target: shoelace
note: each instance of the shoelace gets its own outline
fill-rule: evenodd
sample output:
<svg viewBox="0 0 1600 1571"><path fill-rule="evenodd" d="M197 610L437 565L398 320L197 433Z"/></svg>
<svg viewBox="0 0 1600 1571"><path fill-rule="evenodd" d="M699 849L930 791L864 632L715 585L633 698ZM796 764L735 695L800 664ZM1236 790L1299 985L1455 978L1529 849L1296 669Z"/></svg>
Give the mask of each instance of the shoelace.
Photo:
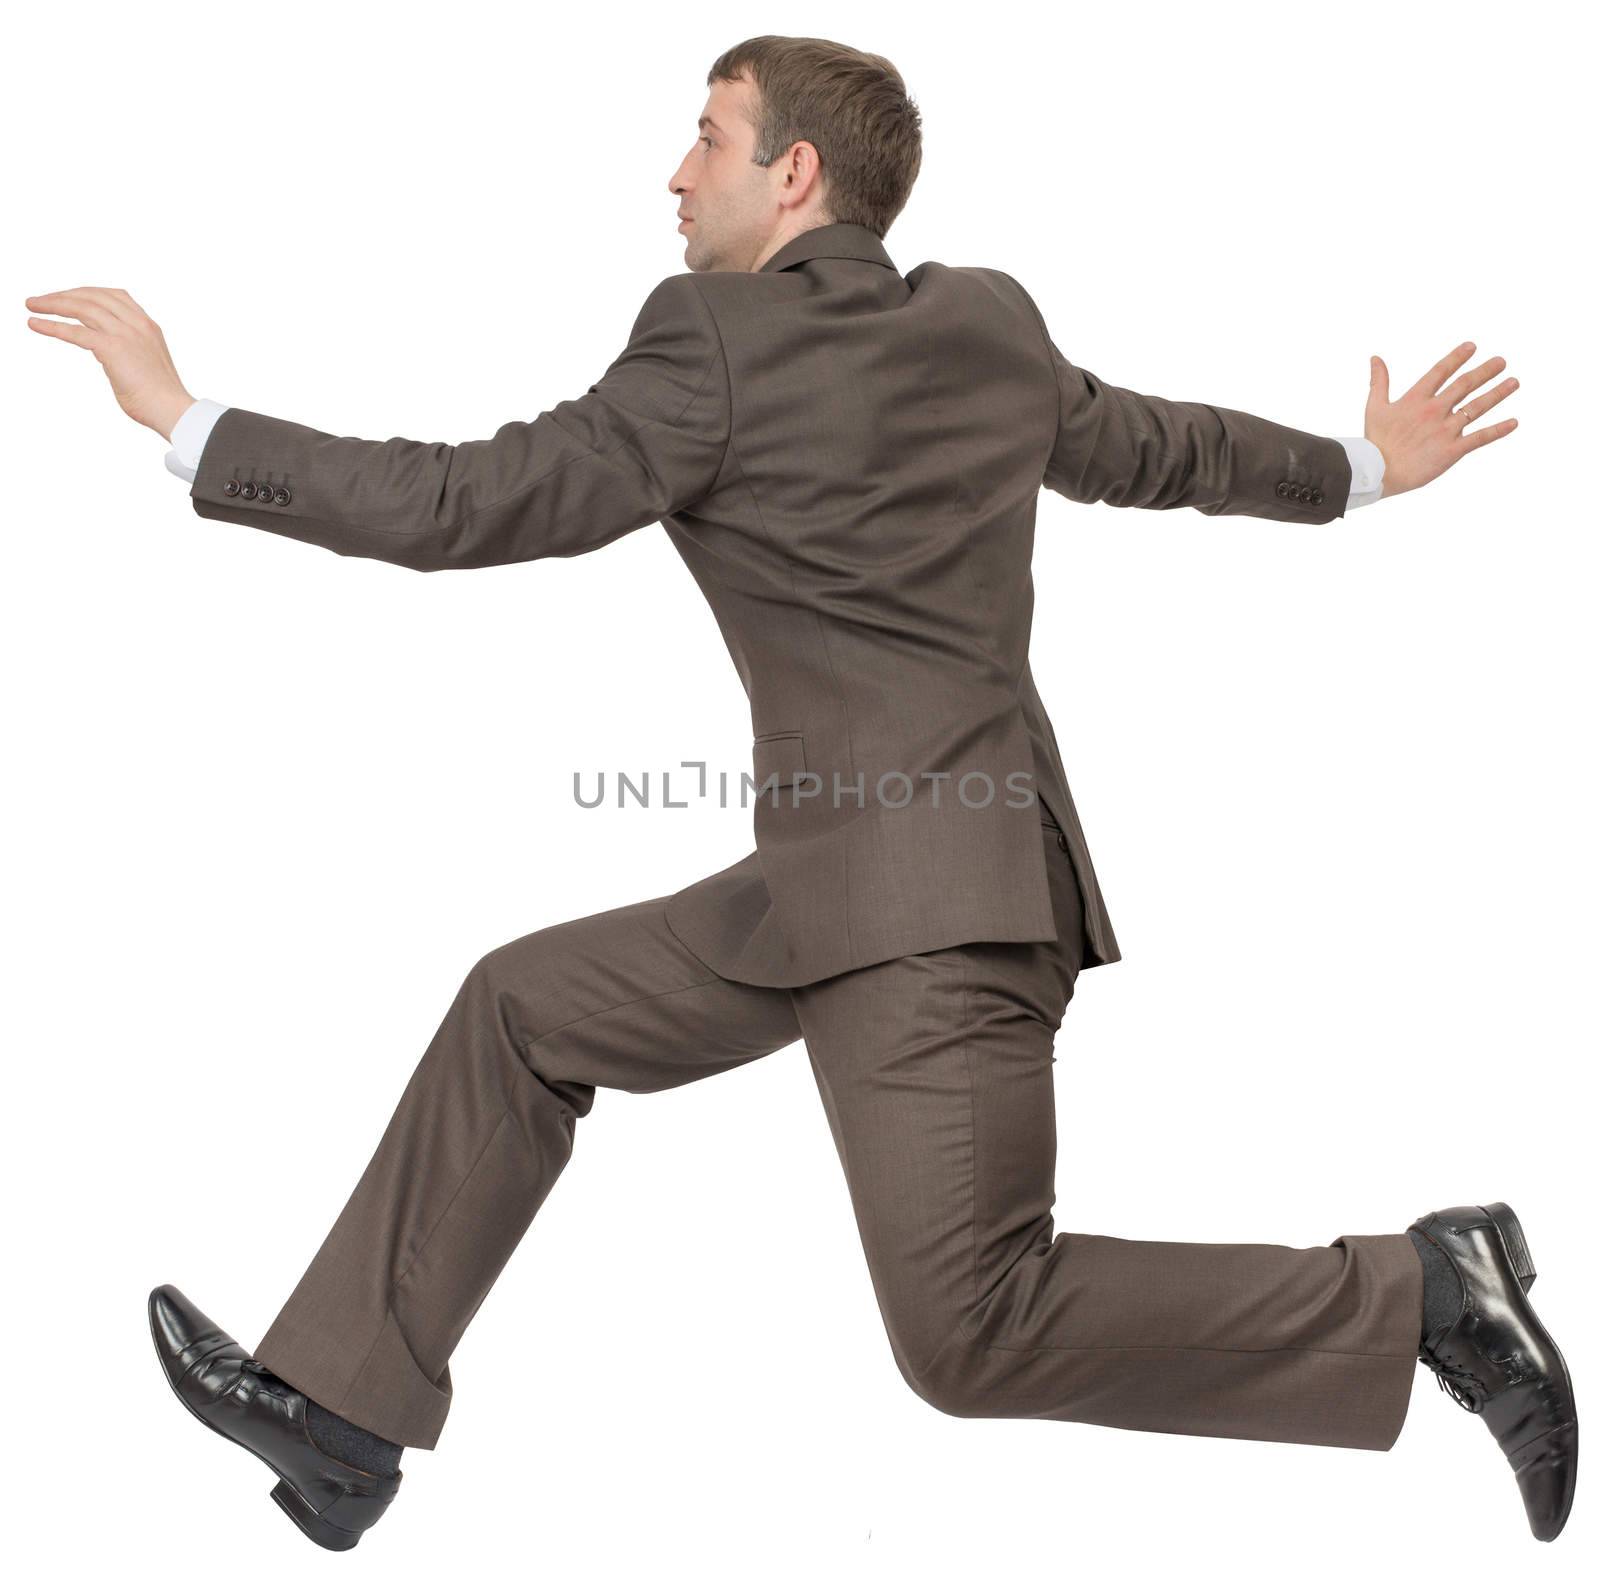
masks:
<svg viewBox="0 0 1600 1571"><path fill-rule="evenodd" d="M1421 1349L1419 1353L1420 1360L1434 1372L1440 1389L1446 1391L1457 1404L1467 1410L1475 1413L1481 1410L1486 1394L1486 1386L1481 1378L1458 1363L1446 1357Z"/></svg>

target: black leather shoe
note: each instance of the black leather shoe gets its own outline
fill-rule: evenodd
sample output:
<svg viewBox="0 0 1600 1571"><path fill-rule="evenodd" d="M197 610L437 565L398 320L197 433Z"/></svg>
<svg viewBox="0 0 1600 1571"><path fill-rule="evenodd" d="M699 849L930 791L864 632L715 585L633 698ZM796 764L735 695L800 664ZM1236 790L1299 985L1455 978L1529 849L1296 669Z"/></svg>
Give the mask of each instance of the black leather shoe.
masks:
<svg viewBox="0 0 1600 1571"><path fill-rule="evenodd" d="M1483 1206L1459 1206L1429 1213L1411 1225L1438 1244L1455 1268L1463 1290L1463 1308L1453 1324L1425 1330L1418 1356L1458 1404L1484 1418L1514 1471L1533 1535L1544 1542L1556 1538L1566 1523L1574 1498L1578 1449L1578 1425L1571 1381L1562 1355L1529 1302L1526 1292L1535 1274L1520 1223L1508 1204Z"/></svg>
<svg viewBox="0 0 1600 1571"><path fill-rule="evenodd" d="M398 1490L402 1475L382 1476L352 1466L318 1449L306 1426L306 1396L271 1373L194 1306L184 1294L169 1284L155 1288L148 1299L151 1331L167 1381L187 1409L209 1427L255 1454L279 1476L270 1496L311 1540L327 1550L348 1550L383 1513Z"/></svg>

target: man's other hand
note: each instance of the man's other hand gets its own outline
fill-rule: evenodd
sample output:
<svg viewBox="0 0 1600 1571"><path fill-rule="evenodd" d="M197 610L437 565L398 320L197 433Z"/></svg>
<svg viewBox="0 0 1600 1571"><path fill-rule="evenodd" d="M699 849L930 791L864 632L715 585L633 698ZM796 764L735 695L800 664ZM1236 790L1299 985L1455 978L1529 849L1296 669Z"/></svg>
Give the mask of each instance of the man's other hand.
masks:
<svg viewBox="0 0 1600 1571"><path fill-rule="evenodd" d="M31 316L26 324L36 332L72 343L93 353L103 367L119 406L131 418L168 438L182 413L196 400L183 387L160 329L126 291L118 288L81 287L25 299L26 308L77 320L62 322Z"/></svg>
<svg viewBox="0 0 1600 1571"><path fill-rule="evenodd" d="M1373 356L1364 435L1378 446L1384 458L1382 494L1385 498L1425 485L1443 473L1467 453L1510 433L1519 424L1514 417L1466 435L1464 429L1518 387L1518 379L1510 378L1464 405L1462 400L1506 369L1506 361L1498 356L1459 376L1453 376L1475 351L1475 345L1467 341L1451 351L1395 401L1390 402L1388 370L1381 358Z"/></svg>

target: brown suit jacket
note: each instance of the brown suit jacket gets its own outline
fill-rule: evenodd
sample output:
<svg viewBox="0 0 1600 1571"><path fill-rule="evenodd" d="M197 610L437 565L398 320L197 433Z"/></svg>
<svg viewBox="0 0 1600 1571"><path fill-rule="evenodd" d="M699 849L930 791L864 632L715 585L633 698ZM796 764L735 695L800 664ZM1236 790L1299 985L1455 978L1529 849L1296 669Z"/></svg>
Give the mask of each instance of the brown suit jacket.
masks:
<svg viewBox="0 0 1600 1571"><path fill-rule="evenodd" d="M649 294L623 352L584 396L462 445L339 437L235 406L220 416L205 447L190 496L198 514L421 570L486 566L588 552L659 519L709 602L751 704L755 852L672 896L665 913L674 932L717 972L738 981L789 987L899 956L973 941L1056 939L1035 793L1062 825L1085 900L1085 968L1121 958L1029 659L1032 539L1041 484L1077 501L1322 523L1343 514L1352 476L1342 444L1232 409L1160 399L1103 382L1061 355L1028 293L1002 271L925 262L902 276L871 229L835 222L797 235L756 271L672 275Z"/></svg>

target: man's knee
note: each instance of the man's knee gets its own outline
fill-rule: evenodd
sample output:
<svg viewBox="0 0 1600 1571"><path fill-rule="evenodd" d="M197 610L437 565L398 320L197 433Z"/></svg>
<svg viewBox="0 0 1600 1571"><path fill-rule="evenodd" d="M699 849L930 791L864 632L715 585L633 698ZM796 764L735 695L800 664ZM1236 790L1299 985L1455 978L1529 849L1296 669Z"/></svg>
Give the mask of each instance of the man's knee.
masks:
<svg viewBox="0 0 1600 1571"><path fill-rule="evenodd" d="M465 1012L466 1041L487 1046L515 1063L518 1073L529 1077L577 1117L585 1116L592 1106L596 1089L555 1051L540 1046L555 1039L549 1034L561 1024L559 1000L563 997L563 968L569 958L558 930L545 929L524 936L483 954L470 968L460 988L456 1007Z"/></svg>
<svg viewBox="0 0 1600 1571"><path fill-rule="evenodd" d="M905 1381L916 1395L940 1412L962 1418L1038 1416L1037 1397L1025 1377L1027 1353L1007 1347L994 1347L978 1316L950 1322L942 1339L925 1337L917 1348L893 1338L896 1360ZM1079 1382L1065 1373L1052 1393L1052 1416L1067 1417L1066 1407L1077 1394L1067 1387Z"/></svg>
<svg viewBox="0 0 1600 1571"><path fill-rule="evenodd" d="M523 936L488 951L471 966L459 988L464 1004L491 1025L499 1028L512 1044L519 1047L551 1024L544 1018L546 1001L560 992L564 960L563 949L555 930L544 929Z"/></svg>
<svg viewBox="0 0 1600 1571"><path fill-rule="evenodd" d="M955 1418L993 1416L996 1395L987 1378L989 1371L982 1348L973 1342L962 1327L952 1322L943 1338L927 1336L925 1327L920 1337L897 1336L890 1326L890 1340L897 1366L908 1387L928 1405Z"/></svg>
<svg viewBox="0 0 1600 1571"><path fill-rule="evenodd" d="M941 1413L960 1418L997 1416L994 1392L972 1378L971 1371L936 1362L924 1370L914 1371L902 1367L902 1373L913 1392L925 1402Z"/></svg>

